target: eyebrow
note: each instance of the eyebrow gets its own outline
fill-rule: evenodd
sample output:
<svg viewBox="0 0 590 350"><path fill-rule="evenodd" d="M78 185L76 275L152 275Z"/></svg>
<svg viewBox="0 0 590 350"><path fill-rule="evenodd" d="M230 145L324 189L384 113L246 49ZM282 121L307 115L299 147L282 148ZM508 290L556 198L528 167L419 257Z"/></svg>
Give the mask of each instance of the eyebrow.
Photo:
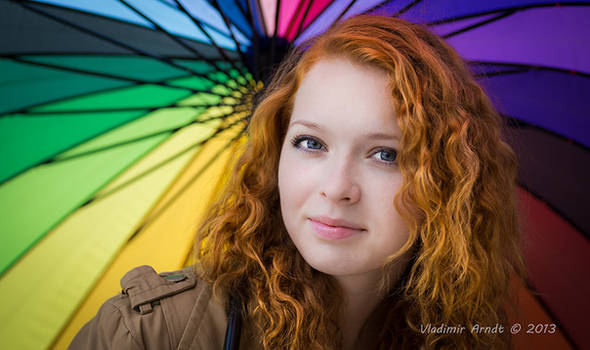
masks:
<svg viewBox="0 0 590 350"><path fill-rule="evenodd" d="M395 139L399 141L399 137L396 135L377 132L375 133L371 133L363 135L367 138L376 139L384 139L388 140L391 139ZM314 129L319 131L323 131L324 129L321 125L309 121L303 120L298 120L291 123L290 122L289 128L293 125L298 124L309 127L309 128Z"/></svg>

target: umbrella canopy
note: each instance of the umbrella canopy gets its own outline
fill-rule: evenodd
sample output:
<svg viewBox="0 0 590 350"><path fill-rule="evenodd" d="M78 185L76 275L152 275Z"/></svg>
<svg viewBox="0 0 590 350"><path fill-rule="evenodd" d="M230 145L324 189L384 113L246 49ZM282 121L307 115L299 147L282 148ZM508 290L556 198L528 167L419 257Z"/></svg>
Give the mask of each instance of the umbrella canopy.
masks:
<svg viewBox="0 0 590 350"><path fill-rule="evenodd" d="M537 344L555 348L590 347L584 336L584 316L590 312L588 275L590 222L587 218L590 170L587 102L590 95L590 43L582 33L590 32L590 3L579 1L557 4L547 1L336 0L302 1L248 0L219 1L153 0L41 0L0 2L2 40L0 44L0 181L0 296L0 333L12 349L65 348L79 327L95 314L101 302L118 291L118 281L126 271L140 264L150 264L160 271L175 269L187 264L193 234L205 207L215 198L245 140L244 134L254 97L289 48L326 30L333 23L359 13L396 16L427 25L451 44L467 60L503 116L509 120L508 136L520 160L519 195L530 286L539 293L535 298L521 287L528 323L558 322L560 336L537 335Z"/></svg>

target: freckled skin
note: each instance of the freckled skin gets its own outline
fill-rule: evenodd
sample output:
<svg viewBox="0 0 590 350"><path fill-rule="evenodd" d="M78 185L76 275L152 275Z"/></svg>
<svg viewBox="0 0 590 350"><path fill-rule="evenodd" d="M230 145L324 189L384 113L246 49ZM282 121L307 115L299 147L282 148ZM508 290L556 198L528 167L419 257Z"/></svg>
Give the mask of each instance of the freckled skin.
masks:
<svg viewBox="0 0 590 350"><path fill-rule="evenodd" d="M399 147L399 141L393 138L367 138L365 134L384 133L401 138L401 132L396 122L394 109L387 85L387 76L378 69L354 64L345 59L331 58L317 62L305 76L296 95L293 112L281 152L278 175L281 212L288 233L307 263L317 270L335 276L374 276L387 257L397 252L408 239L409 229L395 209L393 200L402 183L402 175L392 156ZM324 216L346 219L367 230L342 240L328 240L318 235L309 223L308 217ZM321 131L293 122L304 121L320 124ZM298 148L293 147L292 139L303 136L312 138L299 139Z"/></svg>

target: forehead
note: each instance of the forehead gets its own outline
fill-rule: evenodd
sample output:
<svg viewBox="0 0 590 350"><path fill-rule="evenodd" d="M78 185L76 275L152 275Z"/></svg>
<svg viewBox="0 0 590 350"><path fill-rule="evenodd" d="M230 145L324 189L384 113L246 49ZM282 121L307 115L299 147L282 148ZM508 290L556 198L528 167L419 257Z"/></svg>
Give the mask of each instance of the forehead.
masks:
<svg viewBox="0 0 590 350"><path fill-rule="evenodd" d="M375 68L363 66L342 58L331 58L322 60L313 65L303 78L295 97L291 122L302 119L333 127L348 127L367 129L397 129L397 123L395 122L393 101L388 84L388 78L385 72Z"/></svg>

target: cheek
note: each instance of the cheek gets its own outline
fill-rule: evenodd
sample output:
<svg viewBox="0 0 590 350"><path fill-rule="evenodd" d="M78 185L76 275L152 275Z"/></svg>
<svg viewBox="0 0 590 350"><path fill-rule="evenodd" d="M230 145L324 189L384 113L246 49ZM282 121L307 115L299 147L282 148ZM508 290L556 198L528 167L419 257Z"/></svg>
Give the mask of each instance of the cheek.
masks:
<svg viewBox="0 0 590 350"><path fill-rule="evenodd" d="M281 207L285 210L289 210L301 205L303 200L305 199L305 191L306 184L309 185L308 172L306 172L300 161L298 161L297 156L288 150L282 154L279 162L278 177L278 182Z"/></svg>
<svg viewBox="0 0 590 350"><path fill-rule="evenodd" d="M364 182L364 191L369 202L372 208L384 215L387 214L391 214L394 209L394 198L401 186L401 174L397 173L373 173L366 176L366 180Z"/></svg>
<svg viewBox="0 0 590 350"><path fill-rule="evenodd" d="M369 202L371 216L373 221L379 226L378 230L384 233L388 239L397 242L406 240L409 234L408 226L396 210L394 204L394 199L401 186L401 173L398 177L397 174L393 180L390 178L385 181L375 181L371 188L372 198Z"/></svg>

